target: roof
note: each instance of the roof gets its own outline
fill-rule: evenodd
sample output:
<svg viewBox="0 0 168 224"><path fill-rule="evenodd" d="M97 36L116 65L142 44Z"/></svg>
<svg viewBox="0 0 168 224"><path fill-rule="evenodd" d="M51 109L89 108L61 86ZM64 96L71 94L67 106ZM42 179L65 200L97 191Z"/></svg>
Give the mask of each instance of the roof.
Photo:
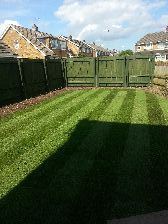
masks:
<svg viewBox="0 0 168 224"><path fill-rule="evenodd" d="M70 42L76 45L76 46L81 48L82 47L89 48L93 48L91 46L84 41L82 41L75 39L70 39L70 37L67 37L62 35L58 38L61 38Z"/></svg>
<svg viewBox="0 0 168 224"><path fill-rule="evenodd" d="M104 48L101 46L94 44L89 44L91 47L98 51L109 52L109 50Z"/></svg>
<svg viewBox="0 0 168 224"><path fill-rule="evenodd" d="M10 27L11 27L21 34L22 35L29 41L41 52L45 55L48 56L48 55L52 55L55 53L45 45L38 39L41 38L54 37L50 34L46 33L38 31L37 31L30 29L15 25L10 25Z"/></svg>
<svg viewBox="0 0 168 224"><path fill-rule="evenodd" d="M2 58L7 57L12 57L16 58L17 56L18 55L13 52L12 51L7 44L5 44L1 39L0 41L0 57L4 57Z"/></svg>
<svg viewBox="0 0 168 224"><path fill-rule="evenodd" d="M163 42L168 41L168 32L165 32L164 31L160 32L150 33L146 35L137 42L136 45L146 44L150 42L155 43L159 42Z"/></svg>

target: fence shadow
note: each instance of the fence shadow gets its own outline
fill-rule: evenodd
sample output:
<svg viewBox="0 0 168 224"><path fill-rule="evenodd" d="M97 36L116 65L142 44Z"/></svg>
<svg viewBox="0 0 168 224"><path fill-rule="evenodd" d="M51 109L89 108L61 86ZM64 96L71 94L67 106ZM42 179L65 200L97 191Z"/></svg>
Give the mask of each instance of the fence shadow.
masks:
<svg viewBox="0 0 168 224"><path fill-rule="evenodd" d="M46 160L5 196L0 202L0 217L1 223L30 223L56 223L60 224L65 223L106 223L106 220L118 217L123 217L156 211L168 208L168 137L168 126L139 125L116 123L100 122L96 121L82 120L78 124L66 143L58 150Z"/></svg>

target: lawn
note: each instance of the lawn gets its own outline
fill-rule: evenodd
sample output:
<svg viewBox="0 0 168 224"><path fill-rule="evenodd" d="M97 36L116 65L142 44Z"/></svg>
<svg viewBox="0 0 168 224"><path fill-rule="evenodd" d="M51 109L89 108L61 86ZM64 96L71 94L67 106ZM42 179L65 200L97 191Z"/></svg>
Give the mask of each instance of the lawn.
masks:
<svg viewBox="0 0 168 224"><path fill-rule="evenodd" d="M13 114L0 120L0 219L0 223L29 223L51 223L66 224L70 223L91 224L103 223L107 220L116 217L122 217L156 211L168 208L168 100L141 90L127 89L84 89L82 90L70 90L39 104Z"/></svg>

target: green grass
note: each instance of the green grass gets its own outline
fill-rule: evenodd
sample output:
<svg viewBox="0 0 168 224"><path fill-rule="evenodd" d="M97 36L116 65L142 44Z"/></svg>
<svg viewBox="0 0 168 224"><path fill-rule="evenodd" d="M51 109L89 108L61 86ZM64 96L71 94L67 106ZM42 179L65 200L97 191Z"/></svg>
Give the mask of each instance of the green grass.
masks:
<svg viewBox="0 0 168 224"><path fill-rule="evenodd" d="M139 90L115 89L82 90L68 91L60 95L0 120L0 217L1 223L59 223L103 223L107 220L116 217L122 217L166 209L168 209L168 100Z"/></svg>

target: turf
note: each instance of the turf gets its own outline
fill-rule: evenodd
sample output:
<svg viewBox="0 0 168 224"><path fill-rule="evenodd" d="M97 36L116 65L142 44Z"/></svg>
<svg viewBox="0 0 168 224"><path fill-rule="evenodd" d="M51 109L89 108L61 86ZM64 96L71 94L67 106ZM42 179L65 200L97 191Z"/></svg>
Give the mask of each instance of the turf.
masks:
<svg viewBox="0 0 168 224"><path fill-rule="evenodd" d="M20 111L0 121L0 217L1 223L56 223L61 224L66 223L104 223L108 220L117 217L122 217L156 211L168 208L168 100L140 90L112 89L83 90L67 91L52 99L43 102L24 111Z"/></svg>

